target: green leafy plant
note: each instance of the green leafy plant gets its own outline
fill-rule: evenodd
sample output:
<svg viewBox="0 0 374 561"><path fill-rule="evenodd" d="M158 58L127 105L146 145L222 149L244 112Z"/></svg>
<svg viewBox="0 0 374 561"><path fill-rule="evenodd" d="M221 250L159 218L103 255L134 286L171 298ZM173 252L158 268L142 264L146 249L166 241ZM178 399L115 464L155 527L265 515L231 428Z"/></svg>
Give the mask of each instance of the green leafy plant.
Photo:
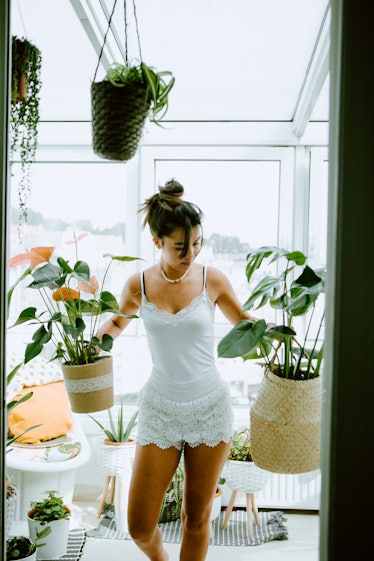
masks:
<svg viewBox="0 0 374 561"><path fill-rule="evenodd" d="M85 262L78 259L77 244L87 234L82 234L69 243L75 243L76 261L72 266L63 257L57 257L54 263L50 261L55 247L34 247L28 252L9 259L9 268L25 264L29 265L8 292L8 308L15 288L22 281L31 277L31 283L26 287L39 292L43 309L38 313L36 307L29 307L22 311L16 321L11 327L24 324L37 324L38 326L25 350L25 364L41 353L45 345L50 342L54 345L54 352L50 360L59 359L66 365L79 365L92 363L102 359L99 355L100 350L110 352L114 340L107 334L100 341L96 335L99 324L99 317L106 313L114 313L131 318L136 318L136 315L122 314L115 296L103 288L112 261L127 262L139 259L135 257L106 255L103 256L110 259L101 284L91 275L89 265Z"/></svg>
<svg viewBox="0 0 374 561"><path fill-rule="evenodd" d="M171 482L164 496L159 515L159 523L165 522L177 519L180 517L182 502L184 479L183 459L181 459L174 474Z"/></svg>
<svg viewBox="0 0 374 561"><path fill-rule="evenodd" d="M107 72L105 80L109 81L112 85L120 88L133 83L142 84L146 86L145 103L151 102L149 117L152 122L159 125L159 120L164 117L168 109L168 96L175 82L175 79L171 71L158 71L154 68L147 65L143 62L137 63L131 63L127 60L125 64L113 63Z"/></svg>
<svg viewBox="0 0 374 561"><path fill-rule="evenodd" d="M21 163L21 176L18 187L18 191L20 218L20 224L27 222L27 204L31 189L31 165L34 161L38 140L39 109L41 82L41 65L42 59L40 50L31 42L26 39L12 36L12 70L10 128L10 155L12 159L18 149ZM23 84L25 90L20 93L20 88Z"/></svg>
<svg viewBox="0 0 374 561"><path fill-rule="evenodd" d="M123 404L121 403L120 407L118 411L117 421L115 422L111 409L108 409L108 413L110 428L105 428L104 425L91 415L88 415L100 428L105 434L108 439L112 442L126 442L129 440L132 430L136 426L138 414L138 410L134 412L134 413L128 423L126 424L124 420Z"/></svg>
<svg viewBox="0 0 374 561"><path fill-rule="evenodd" d="M307 257L300 251L288 251L281 248L265 246L250 252L247 256L246 275L249 283L255 271L261 268L264 260L270 259L270 263L278 262L284 266L278 275L265 275L253 289L251 295L243 306L243 311L261 308L268 304L282 314L282 324L268 326L264 320L254 321L243 320L233 327L218 345L218 356L228 358L240 356L245 360L258 359L271 372L282 378L302 380L319 377L323 356L323 343L319 341L324 319L324 308L322 311L314 337L311 337L312 344L311 348L307 348L317 300L325 289L325 271L321 269L315 271L306 264ZM294 327L295 318L308 315L306 328L302 343L298 339Z"/></svg>
<svg viewBox="0 0 374 561"><path fill-rule="evenodd" d="M38 521L43 525L54 520L70 519L71 513L70 509L64 504L62 497L57 496L57 491L53 490L46 491L47 498L39 501L31 501L29 515L33 520Z"/></svg>
<svg viewBox="0 0 374 561"><path fill-rule="evenodd" d="M238 429L234 432L227 460L245 461L249 462L253 461L251 453L250 429L246 427Z"/></svg>
<svg viewBox="0 0 374 561"><path fill-rule="evenodd" d="M25 394L19 399L7 402L7 414L9 414L15 407L28 400L33 396L33 392L29 392ZM32 430L39 427L39 423L38 425L34 425L30 427L25 430L20 434L15 437L8 438L6 443L7 447L16 441L23 435ZM9 385L18 371L24 363L20 363L14 367L7 377L7 385Z"/></svg>
<svg viewBox="0 0 374 561"><path fill-rule="evenodd" d="M50 534L51 530L50 526L46 526L42 531L36 533L36 537L35 541L31 541L28 537L24 536L15 536L7 539L6 544L6 557L7 561L12 560L18 560L23 559L33 554L36 550L36 549L45 545L45 543L40 543L40 541Z"/></svg>

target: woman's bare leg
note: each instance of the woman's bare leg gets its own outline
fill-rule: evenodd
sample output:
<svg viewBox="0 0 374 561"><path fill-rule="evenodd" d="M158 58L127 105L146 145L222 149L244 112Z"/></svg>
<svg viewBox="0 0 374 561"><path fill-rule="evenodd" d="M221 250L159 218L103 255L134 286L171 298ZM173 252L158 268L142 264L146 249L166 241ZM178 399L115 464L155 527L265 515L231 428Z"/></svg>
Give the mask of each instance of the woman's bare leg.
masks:
<svg viewBox="0 0 374 561"><path fill-rule="evenodd" d="M137 445L129 493L128 522L129 532L134 541L151 561L168 561L168 555L163 546L162 535L158 526L158 521L162 502L168 486L179 463L181 452L174 447L163 450L152 444L145 446Z"/></svg>
<svg viewBox="0 0 374 561"><path fill-rule="evenodd" d="M184 463L185 477L181 516L183 532L180 557L180 561L205 561L210 537L210 516L212 504L218 481L229 452L230 444L222 442L214 448L203 445L192 448L186 445L184 449Z"/></svg>

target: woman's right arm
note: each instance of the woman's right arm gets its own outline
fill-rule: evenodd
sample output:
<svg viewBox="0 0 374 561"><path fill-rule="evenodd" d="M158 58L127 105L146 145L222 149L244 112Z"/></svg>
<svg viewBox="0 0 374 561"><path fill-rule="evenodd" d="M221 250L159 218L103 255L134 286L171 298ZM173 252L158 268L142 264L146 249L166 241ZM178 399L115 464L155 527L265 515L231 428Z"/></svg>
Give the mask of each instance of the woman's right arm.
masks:
<svg viewBox="0 0 374 561"><path fill-rule="evenodd" d="M137 314L141 303L141 294L140 277L139 272L129 277L122 290L119 304L119 308L122 313L133 315ZM130 322L132 318L123 317L117 314L113 314L107 321L102 324L97 333L98 338L101 340L104 334L110 335L114 339L116 339Z"/></svg>

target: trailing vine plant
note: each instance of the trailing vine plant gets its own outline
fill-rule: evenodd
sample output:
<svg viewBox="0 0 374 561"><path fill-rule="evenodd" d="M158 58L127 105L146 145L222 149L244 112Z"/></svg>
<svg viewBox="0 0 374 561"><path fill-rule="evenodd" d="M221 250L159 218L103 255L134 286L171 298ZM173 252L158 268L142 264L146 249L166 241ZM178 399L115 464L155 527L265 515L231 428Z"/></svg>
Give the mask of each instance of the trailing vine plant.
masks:
<svg viewBox="0 0 374 561"><path fill-rule="evenodd" d="M21 165L21 175L18 185L19 219L19 229L28 221L27 209L28 201L31 191L31 166L34 161L38 140L39 107L41 82L41 65L42 59L40 50L32 43L24 38L12 36L12 64L11 97L10 140L10 156L13 161L16 153L18 153Z"/></svg>

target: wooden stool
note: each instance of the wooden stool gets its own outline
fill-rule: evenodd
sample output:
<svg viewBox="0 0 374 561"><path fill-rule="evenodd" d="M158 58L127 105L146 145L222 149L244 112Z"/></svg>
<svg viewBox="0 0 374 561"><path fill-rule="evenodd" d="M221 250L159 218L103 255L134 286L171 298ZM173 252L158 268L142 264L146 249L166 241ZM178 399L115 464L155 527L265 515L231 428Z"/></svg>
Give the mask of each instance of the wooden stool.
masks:
<svg viewBox="0 0 374 561"><path fill-rule="evenodd" d="M256 503L255 495L254 493L246 492L246 501L247 523L248 537L253 540L252 512L253 512L256 524L259 525L259 520L258 511ZM238 491L233 489L227 508L222 528L224 530L227 526L234 504Z"/></svg>
<svg viewBox="0 0 374 561"><path fill-rule="evenodd" d="M97 518L100 518L102 514L104 506L106 503L108 492L110 487L110 500L109 504L113 505L114 504L116 477L115 475L110 475L106 477L105 483L101 496L100 504L98 509Z"/></svg>

